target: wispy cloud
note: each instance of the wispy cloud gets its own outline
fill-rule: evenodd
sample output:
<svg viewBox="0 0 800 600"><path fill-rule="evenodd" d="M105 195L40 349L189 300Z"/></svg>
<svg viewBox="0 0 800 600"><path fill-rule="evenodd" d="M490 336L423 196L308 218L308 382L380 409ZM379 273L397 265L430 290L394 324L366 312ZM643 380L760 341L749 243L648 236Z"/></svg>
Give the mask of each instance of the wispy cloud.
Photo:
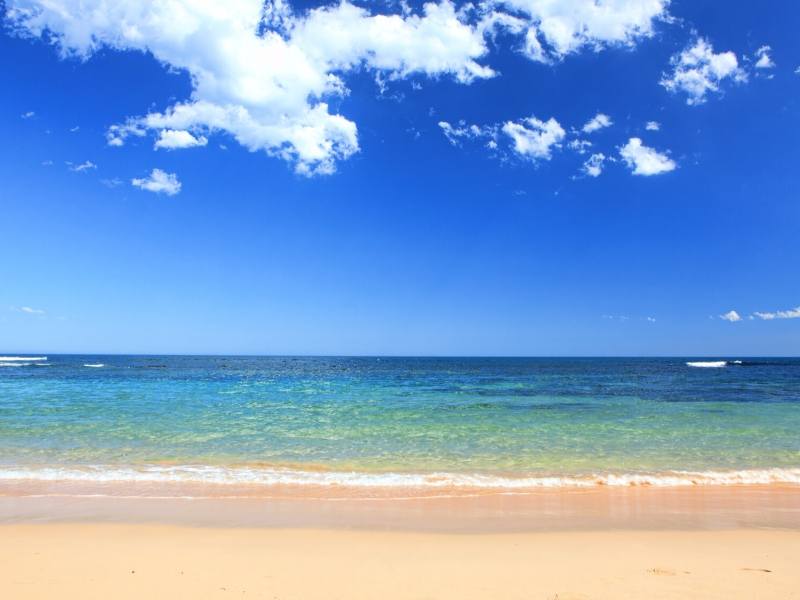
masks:
<svg viewBox="0 0 800 600"><path fill-rule="evenodd" d="M109 188L114 188L118 187L124 183L120 178L106 178L100 180L101 184Z"/></svg>
<svg viewBox="0 0 800 600"><path fill-rule="evenodd" d="M737 322L742 320L742 319L738 312L734 310L730 310L719 317L722 319L731 322Z"/></svg>
<svg viewBox="0 0 800 600"><path fill-rule="evenodd" d="M646 131L659 131L660 129L660 123L656 121L648 121L645 126Z"/></svg>
<svg viewBox="0 0 800 600"><path fill-rule="evenodd" d="M609 127L614 123L608 115L601 113L597 113L594 117L587 122L582 128L583 133L592 133L598 130Z"/></svg>
<svg viewBox="0 0 800 600"><path fill-rule="evenodd" d="M33 111L29 111L25 112L20 115L22 119L30 119L34 117L36 113Z"/></svg>
<svg viewBox="0 0 800 600"><path fill-rule="evenodd" d="M785 319L789 319L800 318L800 306L792 309L770 312L754 312L753 314L760 319L764 320Z"/></svg>
<svg viewBox="0 0 800 600"><path fill-rule="evenodd" d="M42 316L46 314L46 311L42 309L39 309L28 306L24 306L16 307L13 306L9 308L13 311L22 313L30 315L35 315Z"/></svg>
<svg viewBox="0 0 800 600"><path fill-rule="evenodd" d="M97 165L91 161L88 160L84 162L76 165L72 163L67 162L69 169L74 172L84 172L96 169Z"/></svg>

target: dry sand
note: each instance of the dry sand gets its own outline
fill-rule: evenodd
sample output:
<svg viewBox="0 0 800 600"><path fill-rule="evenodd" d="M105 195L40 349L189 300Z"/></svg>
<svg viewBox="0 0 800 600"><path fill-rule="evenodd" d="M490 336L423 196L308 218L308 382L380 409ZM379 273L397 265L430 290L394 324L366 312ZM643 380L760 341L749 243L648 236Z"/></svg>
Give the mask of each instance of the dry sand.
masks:
<svg viewBox="0 0 800 600"><path fill-rule="evenodd" d="M523 599L527 600L705 598L800 599L800 532L787 530L681 531L592 531L474 534L248 528L185 527L139 524L48 523L0 526L0 599L139 599L172 598L367 599Z"/></svg>

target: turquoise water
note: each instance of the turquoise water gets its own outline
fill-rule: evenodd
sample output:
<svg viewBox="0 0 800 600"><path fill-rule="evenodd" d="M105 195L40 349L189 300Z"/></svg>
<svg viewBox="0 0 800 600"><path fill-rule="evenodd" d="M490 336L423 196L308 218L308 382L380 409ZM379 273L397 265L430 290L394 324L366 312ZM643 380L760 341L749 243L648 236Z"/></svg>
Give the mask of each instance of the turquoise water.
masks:
<svg viewBox="0 0 800 600"><path fill-rule="evenodd" d="M45 360L0 360L0 477L103 477L115 472L121 478L157 473L159 477L217 477L226 472L255 481L265 473L292 473L421 474L442 473L489 478L593 477L598 474L659 476L676 471L736 473L744 471L780 473L779 481L800 481L800 360L748 359L715 368L688 367L692 359L499 359L66 356L50 356Z"/></svg>

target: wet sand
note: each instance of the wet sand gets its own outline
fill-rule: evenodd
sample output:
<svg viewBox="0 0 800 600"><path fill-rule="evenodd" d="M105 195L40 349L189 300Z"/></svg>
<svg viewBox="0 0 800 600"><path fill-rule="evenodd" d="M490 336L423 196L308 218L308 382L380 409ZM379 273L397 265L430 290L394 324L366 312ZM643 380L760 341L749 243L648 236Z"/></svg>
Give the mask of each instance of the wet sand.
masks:
<svg viewBox="0 0 800 600"><path fill-rule="evenodd" d="M597 487L586 489L549 489L528 493L466 493L462 490L438 490L436 496L420 496L418 490L371 490L368 496L362 490L301 487L250 488L227 486L149 486L115 485L85 487L7 482L0 486L0 523L37 522L89 522L156 523L191 526L387 530L429 532L496 533L585 530L647 530L800 529L800 486L785 486Z"/></svg>

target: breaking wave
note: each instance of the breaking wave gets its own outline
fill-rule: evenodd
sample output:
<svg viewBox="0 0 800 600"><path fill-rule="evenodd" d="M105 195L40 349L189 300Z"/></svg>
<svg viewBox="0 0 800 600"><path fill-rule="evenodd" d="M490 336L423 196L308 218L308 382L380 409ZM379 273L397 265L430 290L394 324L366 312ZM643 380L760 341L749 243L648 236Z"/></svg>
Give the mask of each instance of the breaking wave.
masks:
<svg viewBox="0 0 800 600"><path fill-rule="evenodd" d="M282 468L260 467L225 467L202 465L121 467L96 465L81 467L7 467L0 470L0 481L9 482L18 481L105 483L185 483L227 485L339 487L344 488L445 488L505 490L521 491L548 488L588 488L602 486L628 487L635 486L677 487L682 486L714 486L784 484L800 484L800 468L781 468L726 471L672 471L653 473L590 474L575 476L541 475L522 475L518 476L477 473L432 472L428 473L333 471L307 471Z"/></svg>
<svg viewBox="0 0 800 600"><path fill-rule="evenodd" d="M705 368L719 368L727 366L729 364L728 361L696 361L694 362L686 362L686 365L690 367Z"/></svg>

